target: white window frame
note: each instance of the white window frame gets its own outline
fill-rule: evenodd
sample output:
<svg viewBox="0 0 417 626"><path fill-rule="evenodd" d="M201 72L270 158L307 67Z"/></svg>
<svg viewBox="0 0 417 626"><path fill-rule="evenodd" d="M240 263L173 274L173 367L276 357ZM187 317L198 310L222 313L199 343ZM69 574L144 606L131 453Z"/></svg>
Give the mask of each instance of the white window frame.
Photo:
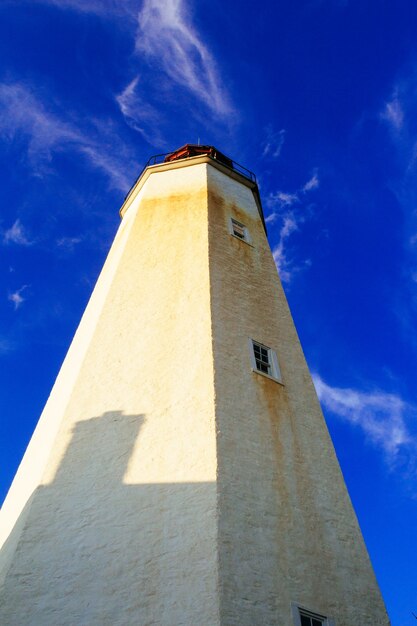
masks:
<svg viewBox="0 0 417 626"><path fill-rule="evenodd" d="M301 612L308 617L315 618L322 621L323 626L335 626L335 621L331 617L325 616L323 612L311 609L299 603L291 602L291 609L293 620L294 626L301 626Z"/></svg>
<svg viewBox="0 0 417 626"><path fill-rule="evenodd" d="M251 240L248 229L245 224L244 224L235 218L231 216L230 215L229 224L229 231L231 235L239 240L251 245ZM239 237L239 236L235 234L233 225L234 223L239 226L243 229L244 237Z"/></svg>
<svg viewBox="0 0 417 626"><path fill-rule="evenodd" d="M281 373L276 352L271 348L262 343L257 340L248 337L248 342L250 359L252 372L261 375L277 382L283 385ZM254 344L258 345L267 350L269 363L271 370L270 374L262 371L257 368L256 359L254 351Z"/></svg>

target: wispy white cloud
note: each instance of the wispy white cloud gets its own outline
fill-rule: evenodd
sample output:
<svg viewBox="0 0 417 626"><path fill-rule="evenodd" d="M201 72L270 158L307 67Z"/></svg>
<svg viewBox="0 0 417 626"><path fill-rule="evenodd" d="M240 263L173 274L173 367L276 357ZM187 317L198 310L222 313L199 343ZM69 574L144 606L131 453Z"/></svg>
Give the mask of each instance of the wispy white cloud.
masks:
<svg viewBox="0 0 417 626"><path fill-rule="evenodd" d="M31 4L39 4L53 6L58 9L71 10L83 13L89 13L108 18L116 16L124 17L127 16L135 17L137 13L139 4L139 0L18 0L21 2L31 2ZM1 0L4 2L15 3L17 0Z"/></svg>
<svg viewBox="0 0 417 626"><path fill-rule="evenodd" d="M391 150L391 161L396 165L396 170L386 182L387 186L394 195L402 211L403 237L404 252L402 265L404 281L396 297L395 310L401 327L407 336L407 340L417 345L413 338L417 305L416 277L417 273L417 248L416 244L417 220L416 208L417 204L417 134L415 120L415 113L417 105L416 76L416 68L415 63L412 67L408 66L406 70L393 87L389 96L381 104L377 115L383 128L388 131L388 136L394 150Z"/></svg>
<svg viewBox="0 0 417 626"><path fill-rule="evenodd" d="M18 83L0 83L0 137L9 142L17 136L26 137L28 159L34 173L41 176L48 172L54 155L60 152L73 151L83 155L88 163L106 174L114 187L126 190L129 186L130 179L126 173L126 147L122 145L116 133L109 134L110 125L102 123L99 128L97 121L88 127L71 118L68 113L51 104L47 105L37 97L27 85Z"/></svg>
<svg viewBox="0 0 417 626"><path fill-rule="evenodd" d="M398 463L415 463L415 453L417 442L417 438L410 428L410 424L415 423L417 415L417 408L404 400L398 395L381 391L365 391L349 388L331 387L319 375L315 374L313 378L317 393L323 407L333 415L362 430L367 440L382 450L390 467L394 467Z"/></svg>
<svg viewBox="0 0 417 626"><path fill-rule="evenodd" d="M16 311L23 303L26 299L22 294L26 290L27 286L28 285L23 285L22 287L14 292L8 294L8 300L13 303L14 307Z"/></svg>
<svg viewBox="0 0 417 626"><path fill-rule="evenodd" d="M153 64L173 81L175 85L180 86L190 92L213 113L224 118L229 117L232 113L232 108L228 96L220 78L217 66L210 51L192 24L188 9L183 0L144 0L138 19L138 29L136 41L136 50L151 60Z"/></svg>
<svg viewBox="0 0 417 626"><path fill-rule="evenodd" d="M277 207L281 209L285 207L289 207L297 203L300 201L298 192L293 193L279 191L270 194L267 198L266 203L268 207ZM272 222L278 217L278 212L273 212L267 217L267 221Z"/></svg>
<svg viewBox="0 0 417 626"><path fill-rule="evenodd" d="M316 189L320 186L320 181L318 175L317 170L315 170L311 177L305 184L302 188L302 191L305 193L314 189Z"/></svg>
<svg viewBox="0 0 417 626"><path fill-rule="evenodd" d="M0 356L8 353L12 350L13 350L14 346L13 342L9 339L8 338L0 337Z"/></svg>
<svg viewBox="0 0 417 626"><path fill-rule="evenodd" d="M4 231L3 236L3 244L13 244L25 246L29 246L33 243L30 239L25 229L19 219L17 219L10 228Z"/></svg>
<svg viewBox="0 0 417 626"><path fill-rule="evenodd" d="M0 133L4 138L11 139L15 137L17 133L25 134L29 139L28 152L31 159L40 159L49 161L53 150L61 148L66 144L76 143L80 141L79 133L66 122L47 110L41 102L36 98L28 87L22 84L14 83L1 83L0 88Z"/></svg>
<svg viewBox="0 0 417 626"><path fill-rule="evenodd" d="M390 101L384 103L384 107L380 115L381 119L388 123L390 127L397 131L401 131L403 127L404 123L404 113L402 104L399 98L397 89Z"/></svg>
<svg viewBox="0 0 417 626"><path fill-rule="evenodd" d="M290 282L292 276L291 263L287 256L286 245L288 239L292 233L299 229L293 213L288 213L282 217L282 225L280 229L278 244L272 249L273 257L279 273L281 280L286 283Z"/></svg>
<svg viewBox="0 0 417 626"><path fill-rule="evenodd" d="M266 138L262 145L262 157L277 158L280 156L282 148L284 144L286 132L284 128L277 132L273 131L272 127L269 126L266 131Z"/></svg>
<svg viewBox="0 0 417 626"><path fill-rule="evenodd" d="M273 255L281 280L288 284L295 273L311 264L310 260L305 260L302 264L295 265L288 251L288 241L292 234L298 230L301 223L304 222L306 215L297 215L297 205L301 205L306 195L313 190L318 188L320 183L317 170L314 170L313 174L303 186L294 192L285 192L280 190L274 193L269 194L266 200L266 204L270 211L266 218L266 222L269 226L278 222L280 226L278 242L273 249Z"/></svg>
<svg viewBox="0 0 417 626"><path fill-rule="evenodd" d="M125 146L122 146L115 138L115 142L111 147L93 142L78 145L79 152L85 156L87 161L95 168L100 170L106 174L111 185L115 188L126 192L130 187L132 183L132 176L128 174L128 167L133 163L126 154ZM122 158L115 158L116 153Z"/></svg>
<svg viewBox="0 0 417 626"><path fill-rule="evenodd" d="M139 97L136 92L139 80L138 76L131 81L121 93L116 96L116 100L122 113L128 122L130 124L136 129L141 131L142 129L137 126L136 116L137 110L142 103L139 99Z"/></svg>
<svg viewBox="0 0 417 626"><path fill-rule="evenodd" d="M210 50L192 23L188 2L182 0L108 0L29 0L36 3L52 6L61 9L93 14L106 18L128 18L127 23L134 21L136 25L136 51L151 61L153 70L161 71L173 82L176 87L180 86L190 92L214 114L221 117L225 120L236 114L230 102L230 98L220 76L218 66ZM146 123L156 114L150 103L141 98L137 91L137 78L135 78L117 98L122 111L131 125L149 139Z"/></svg>
<svg viewBox="0 0 417 626"><path fill-rule="evenodd" d="M267 223L273 223L281 214L283 209L290 207L297 204L301 203L307 193L318 188L320 184L317 170L314 170L313 174L305 184L299 189L294 192L285 192L281 190L274 193L270 193L266 200L266 204L268 208L272 209L272 212L266 218Z"/></svg>
<svg viewBox="0 0 417 626"><path fill-rule="evenodd" d="M82 239L81 237L62 237L58 239L57 239L56 243L59 248L69 251L73 251L74 247L81 243Z"/></svg>
<svg viewBox="0 0 417 626"><path fill-rule="evenodd" d="M139 132L147 142L153 145L166 146L166 143L160 131L162 112L140 95L139 76L132 80L120 94L116 95L116 100L127 124L135 130Z"/></svg>

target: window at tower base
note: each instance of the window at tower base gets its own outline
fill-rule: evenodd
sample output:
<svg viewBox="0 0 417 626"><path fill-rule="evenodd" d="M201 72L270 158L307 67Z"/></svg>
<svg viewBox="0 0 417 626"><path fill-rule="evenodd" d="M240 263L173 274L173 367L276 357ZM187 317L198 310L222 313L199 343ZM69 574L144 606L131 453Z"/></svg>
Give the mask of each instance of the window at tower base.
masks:
<svg viewBox="0 0 417 626"><path fill-rule="evenodd" d="M282 379L277 357L276 352L271 348L252 339L249 339L249 346L252 371L261 374L279 382L282 383Z"/></svg>
<svg viewBox="0 0 417 626"><path fill-rule="evenodd" d="M327 617L321 614L313 612L306 608L298 605L292 602L292 612L293 616L294 626L335 626L334 620Z"/></svg>
<svg viewBox="0 0 417 626"><path fill-rule="evenodd" d="M305 612L300 611L300 618L301 626L323 626L324 622L324 618L321 617L316 615L304 613Z"/></svg>
<svg viewBox="0 0 417 626"><path fill-rule="evenodd" d="M250 243L250 239L248 230L246 226L233 218L230 218L230 233L234 236L247 243Z"/></svg>

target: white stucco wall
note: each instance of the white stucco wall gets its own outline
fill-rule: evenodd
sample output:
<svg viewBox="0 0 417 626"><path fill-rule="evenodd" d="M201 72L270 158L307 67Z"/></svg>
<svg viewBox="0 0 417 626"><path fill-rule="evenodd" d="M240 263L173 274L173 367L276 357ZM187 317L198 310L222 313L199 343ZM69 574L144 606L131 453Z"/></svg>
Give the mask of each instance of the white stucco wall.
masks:
<svg viewBox="0 0 417 626"><path fill-rule="evenodd" d="M207 224L206 164L152 175L126 212L119 232L6 503L3 517L6 528L18 522L5 544L9 554L0 607L0 623L6 625L121 624L218 624L216 530L216 462Z"/></svg>
<svg viewBox="0 0 417 626"><path fill-rule="evenodd" d="M291 601L334 617L336 626L387 626L388 621L357 522L339 469L249 184L204 157L148 169L122 209L124 219L1 514L4 544L0 564L3 577L0 605L0 623L9 626L139 625L178 626L292 626ZM252 372L248 350L249 337L277 350L284 385ZM229 235L230 216L247 225L252 246Z"/></svg>

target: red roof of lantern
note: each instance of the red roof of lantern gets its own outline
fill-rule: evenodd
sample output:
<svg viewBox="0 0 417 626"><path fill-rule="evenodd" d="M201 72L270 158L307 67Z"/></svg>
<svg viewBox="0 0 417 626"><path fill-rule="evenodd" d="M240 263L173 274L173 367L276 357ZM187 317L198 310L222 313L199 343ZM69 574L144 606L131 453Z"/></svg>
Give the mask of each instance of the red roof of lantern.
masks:
<svg viewBox="0 0 417 626"><path fill-rule="evenodd" d="M227 157L213 146L208 145L186 144L185 145L166 156L163 162L169 162L191 157L203 155L208 155L228 166L233 168L232 160Z"/></svg>

